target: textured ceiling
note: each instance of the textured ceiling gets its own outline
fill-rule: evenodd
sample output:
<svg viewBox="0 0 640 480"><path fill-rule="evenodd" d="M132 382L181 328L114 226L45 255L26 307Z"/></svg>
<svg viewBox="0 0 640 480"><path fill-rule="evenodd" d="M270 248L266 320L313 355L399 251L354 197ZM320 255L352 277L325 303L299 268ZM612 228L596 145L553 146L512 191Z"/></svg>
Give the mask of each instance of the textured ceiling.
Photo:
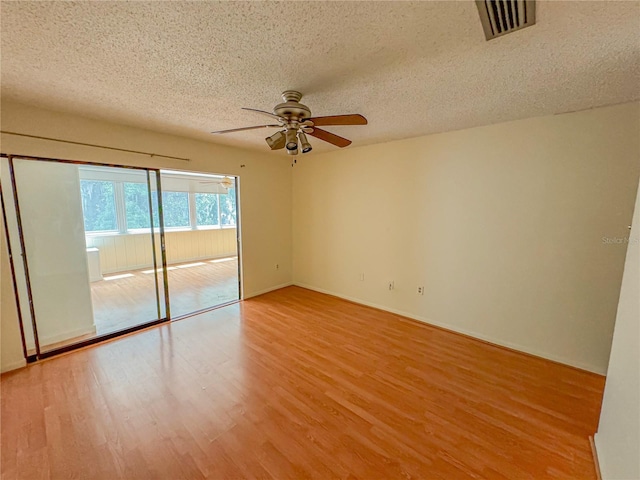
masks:
<svg viewBox="0 0 640 480"><path fill-rule="evenodd" d="M1 75L3 97L62 111L223 143L268 151L264 139L269 130L258 130L212 137L208 131L269 123L269 118L240 110L240 106L271 110L285 89L298 89L315 116L359 112L369 118L369 126L326 128L353 140L355 146L540 115L565 112L640 99L640 2L537 2L537 25L486 43L473 1L417 2L2 2ZM313 138L314 152L336 148Z"/></svg>

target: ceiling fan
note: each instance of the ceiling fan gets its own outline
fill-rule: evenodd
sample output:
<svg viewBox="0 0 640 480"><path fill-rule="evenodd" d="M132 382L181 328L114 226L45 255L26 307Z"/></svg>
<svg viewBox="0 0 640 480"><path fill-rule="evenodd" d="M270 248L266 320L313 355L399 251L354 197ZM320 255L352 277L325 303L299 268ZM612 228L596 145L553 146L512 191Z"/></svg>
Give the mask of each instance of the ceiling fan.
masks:
<svg viewBox="0 0 640 480"><path fill-rule="evenodd" d="M228 176L224 176L223 178L212 180L202 180L197 183L204 184L217 184L224 188L228 190L230 188L234 186L235 186L235 182Z"/></svg>
<svg viewBox="0 0 640 480"><path fill-rule="evenodd" d="M368 123L365 117L358 114L312 117L309 107L300 103L302 93L292 90L288 90L282 93L283 102L275 106L272 113L256 109L248 108L242 109L264 114L274 118L278 123L210 132L214 134L221 134L263 128L279 128L279 131L265 139L270 148L274 150L286 148L288 155L297 155L300 149L304 154L311 151L312 147L307 138L307 134L342 148L352 144L350 140L316 127L321 126L364 125Z"/></svg>

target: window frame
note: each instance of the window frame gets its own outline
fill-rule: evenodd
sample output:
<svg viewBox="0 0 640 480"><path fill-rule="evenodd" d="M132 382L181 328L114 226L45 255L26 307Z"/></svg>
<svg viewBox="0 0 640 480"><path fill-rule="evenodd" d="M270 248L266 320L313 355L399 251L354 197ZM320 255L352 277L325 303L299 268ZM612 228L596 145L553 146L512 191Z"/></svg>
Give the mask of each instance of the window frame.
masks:
<svg viewBox="0 0 640 480"><path fill-rule="evenodd" d="M172 190L163 190L162 192L188 193L189 225L185 226L171 227L164 227L166 232L188 231L201 230L216 230L237 228L237 195L234 187L228 188L226 194L207 192L196 192L198 191L183 192ZM118 180L104 180L111 182L114 186L114 194L116 225L117 229L113 230L85 231L85 236L102 236L148 234L151 230L151 227L145 228L128 228L126 214L126 204L124 183L139 183L145 185L143 182L137 182ZM216 195L218 196L216 204L218 224L214 225L197 225L196 193ZM236 209L236 213L233 224L222 224L221 207L221 196L228 195L230 190L234 190ZM154 230L158 227L154 226Z"/></svg>

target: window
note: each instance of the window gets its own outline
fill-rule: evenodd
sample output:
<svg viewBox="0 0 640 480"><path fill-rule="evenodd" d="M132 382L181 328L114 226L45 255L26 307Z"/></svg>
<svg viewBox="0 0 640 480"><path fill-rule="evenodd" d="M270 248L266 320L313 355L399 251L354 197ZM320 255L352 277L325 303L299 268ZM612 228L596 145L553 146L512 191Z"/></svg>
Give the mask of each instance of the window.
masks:
<svg viewBox="0 0 640 480"><path fill-rule="evenodd" d="M218 194L210 193L196 193L195 196L196 218L196 224L198 227L205 226L215 226L219 225L219 216L218 209L219 205L218 198Z"/></svg>
<svg viewBox="0 0 640 480"><path fill-rule="evenodd" d="M195 193L195 200L196 222L196 227L219 226L235 226L236 222L236 200L234 188L229 188L227 194L201 193Z"/></svg>
<svg viewBox="0 0 640 480"><path fill-rule="evenodd" d="M126 217L126 229L139 229L150 228L148 191L147 184L139 183L124 183L124 198ZM153 204L154 210L158 207ZM154 227L157 227L156 222L154 222Z"/></svg>
<svg viewBox="0 0 640 480"><path fill-rule="evenodd" d="M221 225L236 225L236 205L235 188L229 188L228 193L223 195L221 193L219 196L220 209Z"/></svg>
<svg viewBox="0 0 640 480"><path fill-rule="evenodd" d="M117 222L114 190L114 183L107 181L81 180L80 184L81 190L81 196L84 220L84 227L86 232L117 231Z"/></svg>
<svg viewBox="0 0 640 480"><path fill-rule="evenodd" d="M125 179L103 180L89 177L81 180L81 191L85 229L86 233L99 233L116 232L120 234L132 233L150 229L149 206L149 193L147 183L136 179ZM176 184L175 177L166 182L176 190L163 190L162 199L164 226L168 229L187 229L232 227L236 225L236 193L234 188L229 188L227 193L215 193L198 191L198 183L193 193L195 181L190 185ZM159 217L157 192L152 191L151 196L154 219L153 228L159 228ZM90 176L94 170L86 169ZM212 189L208 186L200 189Z"/></svg>
<svg viewBox="0 0 640 480"><path fill-rule="evenodd" d="M190 227L189 198L189 194L185 192L162 192L164 226L167 228L186 227Z"/></svg>
<svg viewBox="0 0 640 480"><path fill-rule="evenodd" d="M126 217L126 230L150 228L148 189L146 184L140 183L124 183L124 194ZM162 194L163 200L164 224L166 228L190 227L189 208L189 194L185 192L173 192L169 191ZM157 195L152 191L152 206L154 213L154 228L159 228L159 223L157 213L158 209L157 200Z"/></svg>

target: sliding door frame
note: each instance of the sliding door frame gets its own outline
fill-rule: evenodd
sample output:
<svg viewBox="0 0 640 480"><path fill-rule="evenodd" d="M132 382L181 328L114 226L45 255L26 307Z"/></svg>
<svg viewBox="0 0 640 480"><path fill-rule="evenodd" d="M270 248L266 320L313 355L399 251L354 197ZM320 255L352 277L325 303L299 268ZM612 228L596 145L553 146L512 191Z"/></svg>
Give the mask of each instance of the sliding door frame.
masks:
<svg viewBox="0 0 640 480"><path fill-rule="evenodd" d="M33 300L30 276L23 233L23 229L15 177L14 166L13 160L15 156L8 156L8 162L15 210L20 247L26 285L31 321L33 329L33 337L36 351L35 358L37 359L41 358L41 353L35 316L35 310ZM24 330L24 326L21 324L21 330ZM26 338L24 348L26 352ZM22 321L21 314L19 319Z"/></svg>
<svg viewBox="0 0 640 480"><path fill-rule="evenodd" d="M240 223L241 225L240 196L239 190L240 188L240 176L234 176L234 183L236 214L236 242L238 287L238 302L244 299L242 269L241 228Z"/></svg>
<svg viewBox="0 0 640 480"><path fill-rule="evenodd" d="M0 153L0 157L8 159L10 176L18 229L18 233L26 283L27 294L32 325L36 354L27 357L26 342L22 316L19 315L20 328L22 333L23 349L27 362L31 362L101 342L170 321L170 314L164 227L162 211L162 195L160 175L160 169L156 168L140 167L76 160L61 159ZM152 242L156 288L156 302L158 315L158 319L106 334L42 352L40 346L27 257L23 232L13 159L69 164L131 169L145 171L147 180L150 221L150 230ZM157 253L155 247L155 234L153 224L153 213L150 172L155 172L158 198L159 231L160 241L160 252L162 267L165 299L165 316L161 317L157 262ZM16 294L16 301L19 302L15 281L14 275L14 290ZM10 254L11 268L14 272L13 258ZM18 302L17 309L21 312L20 304ZM7 237L8 246L10 245L8 235ZM8 234L8 226L4 226Z"/></svg>
<svg viewBox="0 0 640 480"><path fill-rule="evenodd" d="M28 361L29 356L26 344L26 340L23 322L22 311L20 304L20 299L18 291L18 285L15 270L12 249L10 239L9 229L3 192L1 182L0 185L0 207L2 210L2 214L4 225L4 233L5 237L10 268L16 306L16 310L21 338L22 344L23 357Z"/></svg>
<svg viewBox="0 0 640 480"><path fill-rule="evenodd" d="M156 292L158 318L163 318L160 306L160 297L158 279L158 274L155 235L153 223L154 214L153 207L150 172L154 171L156 179L156 193L158 200L158 210L160 243L160 251L162 267L163 283L163 290L165 302L165 319L171 320L167 269L165 235L162 201L162 191L160 173L160 169L147 169L146 173L148 190L148 200L150 216L150 225L153 254L154 277Z"/></svg>
<svg viewBox="0 0 640 480"><path fill-rule="evenodd" d="M240 177L236 175L225 175L233 178L234 182L234 197L236 212L236 220L235 224L236 234L236 255L238 291L238 298L221 303L209 306L170 318L170 321L179 320L215 310L226 306L238 303L243 300L242 254L241 241L241 220L239 185ZM209 175L211 173L205 172L192 172L196 174L200 173ZM162 169L166 172L175 171L175 170ZM164 285L168 285L167 281ZM166 268L165 275L167 275ZM179 172L185 172L181 170Z"/></svg>

